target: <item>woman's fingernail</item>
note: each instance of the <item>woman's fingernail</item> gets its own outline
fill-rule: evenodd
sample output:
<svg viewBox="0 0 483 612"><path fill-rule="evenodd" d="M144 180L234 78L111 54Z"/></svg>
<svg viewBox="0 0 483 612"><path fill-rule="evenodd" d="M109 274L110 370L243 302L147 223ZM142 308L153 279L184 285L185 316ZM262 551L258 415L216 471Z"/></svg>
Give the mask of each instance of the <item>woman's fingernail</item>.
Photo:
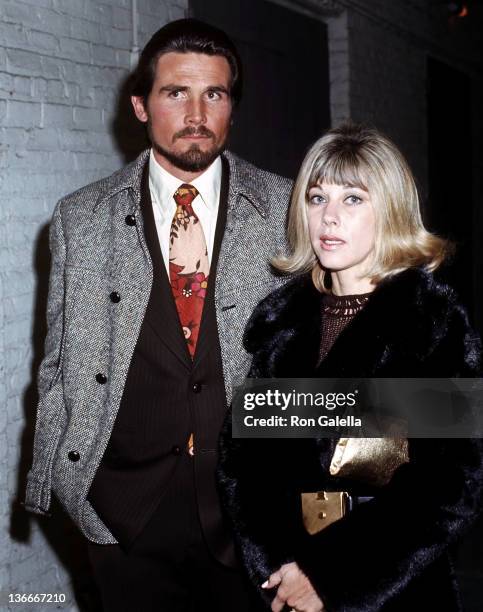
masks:
<svg viewBox="0 0 483 612"><path fill-rule="evenodd" d="M268 586L269 581L268 580L264 582L261 586L261 588L267 588Z"/></svg>

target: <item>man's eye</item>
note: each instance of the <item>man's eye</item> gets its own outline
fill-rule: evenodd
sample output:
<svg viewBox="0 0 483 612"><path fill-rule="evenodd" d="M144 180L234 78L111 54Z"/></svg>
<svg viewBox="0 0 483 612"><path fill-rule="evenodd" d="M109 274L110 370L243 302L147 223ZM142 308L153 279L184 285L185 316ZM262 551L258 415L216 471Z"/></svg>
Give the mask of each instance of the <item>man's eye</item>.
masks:
<svg viewBox="0 0 483 612"><path fill-rule="evenodd" d="M182 91L180 90L173 90L169 92L169 97L176 99L178 99L182 97Z"/></svg>
<svg viewBox="0 0 483 612"><path fill-rule="evenodd" d="M221 94L219 92L215 91L208 91L207 94L208 99L211 100L216 100L221 98Z"/></svg>

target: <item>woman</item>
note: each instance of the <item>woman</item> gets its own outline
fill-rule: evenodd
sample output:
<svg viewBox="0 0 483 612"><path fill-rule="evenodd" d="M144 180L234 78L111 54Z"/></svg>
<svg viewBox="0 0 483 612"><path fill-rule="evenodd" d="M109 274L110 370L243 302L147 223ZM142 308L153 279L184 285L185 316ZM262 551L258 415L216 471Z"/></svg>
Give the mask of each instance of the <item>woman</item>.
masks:
<svg viewBox="0 0 483 612"><path fill-rule="evenodd" d="M330 131L313 145L303 162L295 187L289 218L290 255L274 262L284 272L300 274L263 300L253 313L245 333L245 347L253 356L250 377L472 377L481 375L481 345L452 289L434 275L449 249L445 241L424 230L413 176L399 150L376 130L348 125ZM329 471L336 443L330 440L232 440L230 416L222 433L219 475L220 485L248 573L275 612L287 606L302 612L345 611L460 610L448 549L473 521L481 506L483 474L481 444L479 439L409 439L408 460L397 468L388 483L381 487L361 483L357 478L334 476ZM344 491L355 498L371 498L312 536L302 527L301 492Z"/></svg>

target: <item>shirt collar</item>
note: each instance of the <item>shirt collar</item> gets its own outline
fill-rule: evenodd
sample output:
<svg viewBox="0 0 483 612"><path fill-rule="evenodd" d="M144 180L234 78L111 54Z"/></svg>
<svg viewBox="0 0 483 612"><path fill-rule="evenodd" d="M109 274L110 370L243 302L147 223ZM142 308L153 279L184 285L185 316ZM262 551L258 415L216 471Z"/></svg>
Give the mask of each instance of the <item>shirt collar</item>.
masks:
<svg viewBox="0 0 483 612"><path fill-rule="evenodd" d="M214 161L200 176L193 180L190 184L196 187L203 202L210 211L217 211L221 185L222 163L219 155ZM184 182L168 172L157 162L151 148L149 160L149 181L151 190L163 209L163 202L170 201L178 187Z"/></svg>

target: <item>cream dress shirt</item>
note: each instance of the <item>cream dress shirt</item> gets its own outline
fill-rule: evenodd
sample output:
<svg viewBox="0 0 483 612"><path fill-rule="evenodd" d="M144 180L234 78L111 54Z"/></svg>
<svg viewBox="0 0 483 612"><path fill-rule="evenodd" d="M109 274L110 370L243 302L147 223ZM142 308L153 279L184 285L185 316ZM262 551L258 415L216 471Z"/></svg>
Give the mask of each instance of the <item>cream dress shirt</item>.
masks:
<svg viewBox="0 0 483 612"><path fill-rule="evenodd" d="M157 233L164 262L169 277L169 237L171 224L176 208L176 204L173 197L176 191L184 182L163 169L156 160L151 148L149 163L149 185ZM198 190L199 194L193 201L192 206L201 223L207 246L209 262L211 262L213 249L215 231L218 212L221 183L222 163L219 155L210 166L198 177L190 183Z"/></svg>

